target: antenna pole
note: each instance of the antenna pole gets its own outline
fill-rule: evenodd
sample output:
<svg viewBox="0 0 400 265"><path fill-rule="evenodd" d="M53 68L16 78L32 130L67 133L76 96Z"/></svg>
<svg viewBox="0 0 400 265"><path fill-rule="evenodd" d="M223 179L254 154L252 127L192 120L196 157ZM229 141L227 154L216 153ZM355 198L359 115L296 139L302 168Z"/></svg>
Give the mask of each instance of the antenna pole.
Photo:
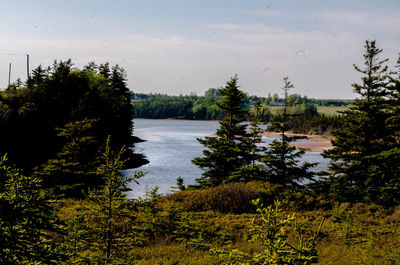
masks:
<svg viewBox="0 0 400 265"><path fill-rule="evenodd" d="M27 54L27 79L28 81L30 76L29 69L29 54Z"/></svg>
<svg viewBox="0 0 400 265"><path fill-rule="evenodd" d="M11 72L11 61L9 64L9 70L8 83L8 87L10 87Z"/></svg>

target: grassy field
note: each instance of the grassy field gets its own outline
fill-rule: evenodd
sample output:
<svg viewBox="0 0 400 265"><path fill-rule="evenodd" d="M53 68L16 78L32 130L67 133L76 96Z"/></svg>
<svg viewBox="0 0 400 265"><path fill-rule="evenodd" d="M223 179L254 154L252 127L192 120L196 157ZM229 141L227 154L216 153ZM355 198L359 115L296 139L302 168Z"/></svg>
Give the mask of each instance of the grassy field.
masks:
<svg viewBox="0 0 400 265"><path fill-rule="evenodd" d="M329 115L333 115L340 114L337 112L341 111L344 111L348 109L348 106L341 106L337 107L333 106L317 106L317 111L322 114Z"/></svg>
<svg viewBox="0 0 400 265"><path fill-rule="evenodd" d="M327 116L336 115L340 113L338 112L348 109L348 106L338 106L340 107L332 106L322 106L316 105L317 109L317 110L320 114L329 115ZM277 114L283 107L281 106L269 106L268 108L270 109L273 114Z"/></svg>
<svg viewBox="0 0 400 265"><path fill-rule="evenodd" d="M124 228L123 233L114 235L119 236L118 242L133 242L128 244L114 244L115 258L120 262L115 264L160 264L167 265L190 264L205 264L209 265L236 264L229 257L215 254L215 249L230 251L234 249L253 256L266 250L266 246L260 240L248 241L254 235L253 224L260 224L262 220L251 201L258 197L265 206L272 204L275 199L280 199L282 212L277 222L295 213L296 221L286 222L281 231L287 236L288 243L296 247L300 247L299 240L311 237L318 228L320 223L324 220L316 245L318 264L341 264L345 265L360 264L374 264L387 265L400 263L400 206L388 207L359 203L355 204L343 203L332 206L328 200L307 190L297 189L282 191L281 187L263 182L253 182L249 183L232 183L202 190L181 191L146 203L133 209L133 223L120 220ZM68 262L59 264L80 264L76 258L81 257L91 260L95 257L100 257L102 252L93 246L102 242L90 241L92 236L87 231L86 227L91 227L96 218L80 218L88 206L88 202L68 199L60 204L59 217L62 221L73 225L68 227L69 235L77 235L64 244L71 244L76 252ZM78 224L70 220L79 220ZM266 224L262 229L269 229Z"/></svg>

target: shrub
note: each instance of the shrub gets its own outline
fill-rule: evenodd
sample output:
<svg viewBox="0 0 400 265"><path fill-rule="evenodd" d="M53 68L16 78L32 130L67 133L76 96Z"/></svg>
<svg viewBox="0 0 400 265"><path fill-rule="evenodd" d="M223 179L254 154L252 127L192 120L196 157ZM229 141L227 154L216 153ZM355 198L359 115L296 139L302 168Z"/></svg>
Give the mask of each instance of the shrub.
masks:
<svg viewBox="0 0 400 265"><path fill-rule="evenodd" d="M254 213L256 209L251 201L258 198L264 204L271 204L276 200L281 200L283 207L299 210L322 208L328 207L313 191L300 187L290 187L274 184L268 182L254 181L255 182L242 183L244 182L223 184L218 186L199 190L186 190L177 192L166 196L166 199L180 203L183 211L207 211L211 210L223 213Z"/></svg>
<svg viewBox="0 0 400 265"><path fill-rule="evenodd" d="M269 183L257 182L251 182L249 183L232 183L224 184L206 189L198 190L189 190L177 192L167 196L167 199L174 201L180 202L184 210L189 211L205 211L209 210L218 211L224 213L235 213L254 212L255 208L251 201L261 197L268 200L273 199L274 195L275 186L270 185Z"/></svg>

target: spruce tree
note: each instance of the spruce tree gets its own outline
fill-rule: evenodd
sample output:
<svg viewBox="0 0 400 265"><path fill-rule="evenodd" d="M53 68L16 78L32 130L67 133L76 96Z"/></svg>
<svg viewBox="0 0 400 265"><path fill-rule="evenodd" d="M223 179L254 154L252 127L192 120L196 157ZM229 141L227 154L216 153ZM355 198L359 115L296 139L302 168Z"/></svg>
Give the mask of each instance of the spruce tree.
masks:
<svg viewBox="0 0 400 265"><path fill-rule="evenodd" d="M383 185L379 186L378 196L376 197L378 202L388 204L398 205L400 202L400 55L395 66L397 70L393 72L389 76L388 94L386 108L386 113L388 117L385 121L386 130L388 131L385 138L382 139L381 144L385 150L377 154L372 157L377 161L372 170L374 177L384 180Z"/></svg>
<svg viewBox="0 0 400 265"><path fill-rule="evenodd" d="M380 192L380 188L385 186L387 181L387 174L381 175L382 171L377 169L382 167L382 163L376 156L381 153L386 151L385 143L390 134L385 123L389 117L386 109L387 105L387 66L384 65L388 59L380 60L378 56L383 51L376 47L376 42L367 40L365 46L365 69L354 65L355 70L363 74L362 80L361 84L353 84L354 90L359 96L348 110L343 112L342 119L343 124L342 127L332 131L333 138L332 143L334 148L323 153L324 157L332 159L329 168L331 178L329 180L332 185L331 193L338 199L354 201L360 200L369 201L376 201Z"/></svg>
<svg viewBox="0 0 400 265"><path fill-rule="evenodd" d="M138 172L132 177L126 177L121 174L124 162L123 158L124 147L117 154L113 154L110 149L109 138L108 138L105 151L103 155L103 163L97 168L97 173L104 178L104 184L101 189L94 189L89 192L88 199L92 202L88 206L88 212L89 218L93 220L89 228L92 236L91 246L93 246L96 254L95 261L101 264L123 264L122 260L124 259L125 251L135 245L136 237L132 230L134 217L133 205L133 201L126 197L126 192L131 190L128 186L129 182L137 179L143 176L143 172Z"/></svg>
<svg viewBox="0 0 400 265"><path fill-rule="evenodd" d="M218 107L224 112L225 116L223 120L219 122L221 127L216 131L216 136L210 136L203 139L198 139L199 142L207 148L203 153L204 157L197 157L192 160L192 163L205 170L201 178L196 179L200 186L213 186L221 184L228 181L234 172L250 163L248 155L248 148L245 148L248 144L246 140L248 136L246 132L247 124L245 123L249 111L241 109L244 96L243 92L239 90L237 83L239 77L235 76L225 86L217 91L222 95L223 99L218 103ZM243 179L234 179L238 181Z"/></svg>
<svg viewBox="0 0 400 265"><path fill-rule="evenodd" d="M96 169L100 164L100 154L99 150L102 146L98 146L98 142L94 138L94 127L97 120L93 119L82 119L84 120L67 123L63 128L56 128L59 137L65 138L65 143L61 150L54 159L50 159L44 164L37 168L35 174L44 180L44 186L49 187L58 194L70 197L82 197L85 192L90 188L102 184L104 180L96 173Z"/></svg>
<svg viewBox="0 0 400 265"><path fill-rule="evenodd" d="M242 148L245 152L244 151L245 161L249 161L248 165L243 166L233 173L229 179L229 181L239 181L243 180L247 181L258 180L264 180L264 167L259 161L262 157L262 153L267 149L263 146L259 146L262 141L262 132L264 131L260 126L262 122L263 112L260 100L254 106L254 107L249 116L250 119L248 131L245 137L242 137L241 139L243 143Z"/></svg>
<svg viewBox="0 0 400 265"><path fill-rule="evenodd" d="M284 93L284 101L283 112L281 116L281 120L272 124L274 128L279 130L281 134L280 140L275 139L267 149L264 156L259 160L265 164L265 179L272 183L293 186L298 186L303 179L312 179L314 174L310 169L316 165L316 163L311 163L305 162L301 165L299 165L299 160L304 153L304 151L296 151L296 148L289 144L292 142L300 138L306 138L304 137L288 137L286 134L291 115L289 109L291 105L288 101L288 90L294 87L292 83L290 82L288 77L284 77L284 85L283 89Z"/></svg>

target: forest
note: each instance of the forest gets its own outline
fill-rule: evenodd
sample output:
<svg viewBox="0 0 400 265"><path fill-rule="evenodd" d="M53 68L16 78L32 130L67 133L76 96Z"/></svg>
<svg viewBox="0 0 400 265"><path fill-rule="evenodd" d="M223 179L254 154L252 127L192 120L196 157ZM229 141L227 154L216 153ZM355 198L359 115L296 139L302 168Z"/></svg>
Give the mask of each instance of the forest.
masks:
<svg viewBox="0 0 400 265"><path fill-rule="evenodd" d="M25 83L17 82L0 92L0 248L0 264L323 264L399 264L400 257L400 57L396 59L395 67L390 69L375 41L365 41L364 66L353 66L362 79L352 86L358 98L351 101L319 101L289 94L294 85L287 76L282 79L283 97L256 98L247 96L238 86L239 78L235 75L221 88L208 90L204 97L192 96L173 97L161 95L132 94L127 87L125 73L122 67L91 63L79 70L71 61L55 62L52 67L37 67ZM174 193L165 195L159 194L156 187L143 198L127 198L126 193L133 182L139 185L146 173L138 171L130 177L121 174L122 169L137 167L147 162L144 154L138 154L135 149L133 111L138 115L157 115L150 118L219 119L219 128L213 136L197 139L204 147L203 155L191 161L204 171L194 185L187 185L178 177ZM288 137L288 131L330 134L333 148L322 153L331 161L326 172L314 172L315 163L298 163L304 152L290 145L298 136ZM260 146L262 127L267 121L271 129L281 134L270 146ZM336 116L325 116L316 111L316 104L339 104L347 107ZM272 102L280 105L280 111L274 114L267 111ZM318 119L312 126L311 117Z"/></svg>

